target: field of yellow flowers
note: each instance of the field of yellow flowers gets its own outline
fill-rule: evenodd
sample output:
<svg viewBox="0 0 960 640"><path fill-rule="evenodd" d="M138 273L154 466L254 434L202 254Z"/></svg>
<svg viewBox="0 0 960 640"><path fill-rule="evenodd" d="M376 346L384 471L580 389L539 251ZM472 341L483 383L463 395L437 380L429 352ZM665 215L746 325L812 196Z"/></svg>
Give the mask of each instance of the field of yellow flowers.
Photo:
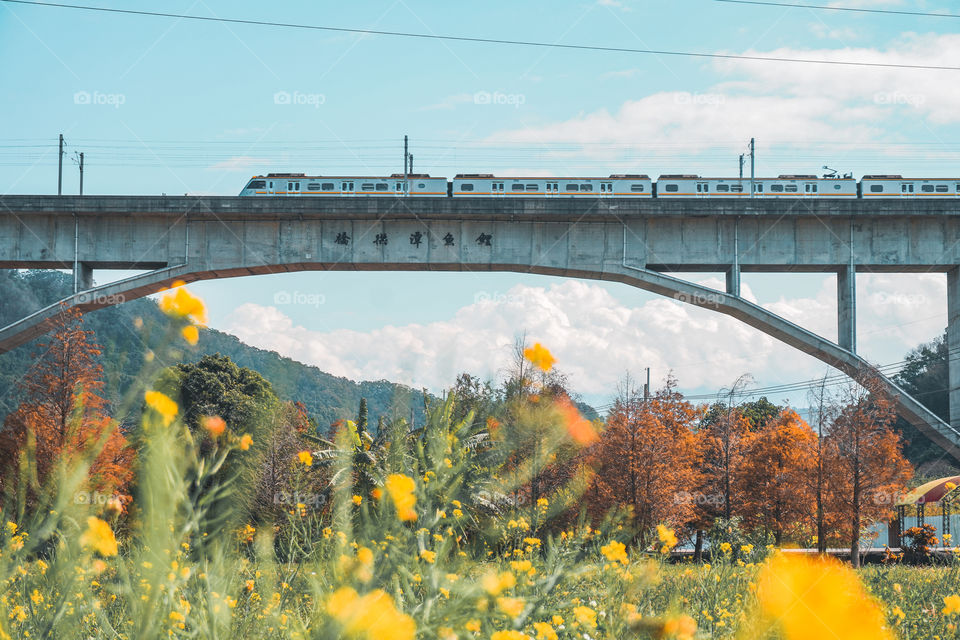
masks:
<svg viewBox="0 0 960 640"><path fill-rule="evenodd" d="M5 510L0 540L0 638L115 638L146 640L161 638L348 638L360 640L522 640L656 638L923 639L955 637L960 605L960 565L923 568L872 566L855 573L838 562L724 544L709 565L669 561L678 538L661 524L653 544L638 550L630 533L612 519L601 528L572 523L548 536L535 533L555 514L554 496L496 509L464 480L479 473L468 421L451 421L452 398L431 409L427 425L417 436L392 439L378 483L363 488L353 482L354 455L349 444L327 453L332 491L323 512L304 502L292 505L285 522L256 525L232 507L230 464L250 453L253 439L214 420L206 428L216 441L213 450L202 450L182 421L177 401L153 389L142 396L146 408L138 439L137 491L129 515L120 518L121 505L80 503L70 498L83 488L91 453L61 466L56 484L44 488L33 510ZM197 304L183 292L166 304L175 318L182 307L180 334L189 342L195 338L188 316L197 314ZM290 461L304 482L320 463L320 452L304 450Z"/></svg>

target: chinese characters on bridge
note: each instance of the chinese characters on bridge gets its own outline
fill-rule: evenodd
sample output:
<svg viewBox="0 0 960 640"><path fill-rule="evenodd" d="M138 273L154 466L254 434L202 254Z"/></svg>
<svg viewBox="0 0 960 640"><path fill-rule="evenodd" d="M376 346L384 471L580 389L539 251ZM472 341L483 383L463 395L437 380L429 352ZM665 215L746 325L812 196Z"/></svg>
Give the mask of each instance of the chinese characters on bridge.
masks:
<svg viewBox="0 0 960 640"><path fill-rule="evenodd" d="M476 244L483 247L492 247L493 234L482 232L475 240ZM425 234L419 231L409 234L409 244L419 248L425 240ZM372 241L375 246L386 246L389 242L389 238L387 232L376 233ZM347 232L341 231L336 234L334 242L339 245L348 246L351 241L351 237ZM441 238L444 246L451 247L455 246L455 237L452 233L448 232Z"/></svg>

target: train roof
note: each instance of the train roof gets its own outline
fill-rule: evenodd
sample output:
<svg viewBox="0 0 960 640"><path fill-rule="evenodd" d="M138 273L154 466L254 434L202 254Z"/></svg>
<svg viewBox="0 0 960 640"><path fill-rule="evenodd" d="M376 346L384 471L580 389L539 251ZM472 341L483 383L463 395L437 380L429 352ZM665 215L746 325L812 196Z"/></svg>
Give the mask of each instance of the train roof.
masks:
<svg viewBox="0 0 960 640"><path fill-rule="evenodd" d="M614 179L650 179L648 175L644 174L612 174L608 177L596 176L496 176L493 174L486 174L478 173L476 174L456 174L454 179L484 179L507 180L547 180L551 181L562 180L572 181L593 180L600 181Z"/></svg>
<svg viewBox="0 0 960 640"><path fill-rule="evenodd" d="M293 178L310 180L313 179L326 179L341 180L345 179L352 180L388 180L403 179L405 174L392 174L388 176L349 176L337 175L333 176L327 175L308 175L301 173L270 173L264 176L262 175L253 176L252 179L283 178ZM409 179L414 179L431 178L430 174L409 174L405 177ZM446 179L442 177L435 177L431 179Z"/></svg>

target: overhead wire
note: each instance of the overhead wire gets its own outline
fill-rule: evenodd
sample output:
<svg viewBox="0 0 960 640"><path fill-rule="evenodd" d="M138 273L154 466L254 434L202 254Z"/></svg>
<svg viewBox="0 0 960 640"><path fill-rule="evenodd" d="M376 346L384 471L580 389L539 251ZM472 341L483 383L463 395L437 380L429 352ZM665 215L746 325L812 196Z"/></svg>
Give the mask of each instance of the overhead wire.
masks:
<svg viewBox="0 0 960 640"><path fill-rule="evenodd" d="M960 71L957 66L818 59L686 51L576 44L499 38L446 35L430 33L383 30L246 19L196 15L49 2L41 2L34 0L0 0L5 3L139 16L169 18L220 23L322 31L366 35L374 35L440 41L446 41L583 51L638 54L705 59L714 59L857 67L949 71Z"/></svg>

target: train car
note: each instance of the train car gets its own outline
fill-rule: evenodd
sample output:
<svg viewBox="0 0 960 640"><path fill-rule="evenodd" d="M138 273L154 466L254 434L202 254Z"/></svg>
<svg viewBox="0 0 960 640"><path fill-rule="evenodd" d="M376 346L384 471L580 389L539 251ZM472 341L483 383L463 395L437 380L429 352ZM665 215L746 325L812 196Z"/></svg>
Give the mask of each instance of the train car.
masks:
<svg viewBox="0 0 960 640"><path fill-rule="evenodd" d="M302 173L270 173L265 176L254 176L240 192L239 196L358 196L393 197L405 195L405 184L409 194L421 197L444 197L448 195L446 177L432 177L427 174L393 174L389 176L308 176Z"/></svg>
<svg viewBox="0 0 960 640"><path fill-rule="evenodd" d="M787 197L800 197L804 198L825 197L857 198L857 184L854 178L819 178L814 175L781 175L776 178L754 178L754 197L772 198ZM691 174L668 174L659 176L656 185L656 196L664 198L750 198L750 178L709 178Z"/></svg>
<svg viewBox="0 0 960 640"><path fill-rule="evenodd" d="M608 178L586 177L496 177L492 174L457 174L452 183L451 196L456 197L576 197L584 198L609 197L653 198L653 184L648 175L638 174L612 174Z"/></svg>
<svg viewBox="0 0 960 640"><path fill-rule="evenodd" d="M922 198L955 198L960 197L960 178L940 178L918 179L904 178L896 173L887 175L864 175L860 183L860 193L863 198Z"/></svg>

